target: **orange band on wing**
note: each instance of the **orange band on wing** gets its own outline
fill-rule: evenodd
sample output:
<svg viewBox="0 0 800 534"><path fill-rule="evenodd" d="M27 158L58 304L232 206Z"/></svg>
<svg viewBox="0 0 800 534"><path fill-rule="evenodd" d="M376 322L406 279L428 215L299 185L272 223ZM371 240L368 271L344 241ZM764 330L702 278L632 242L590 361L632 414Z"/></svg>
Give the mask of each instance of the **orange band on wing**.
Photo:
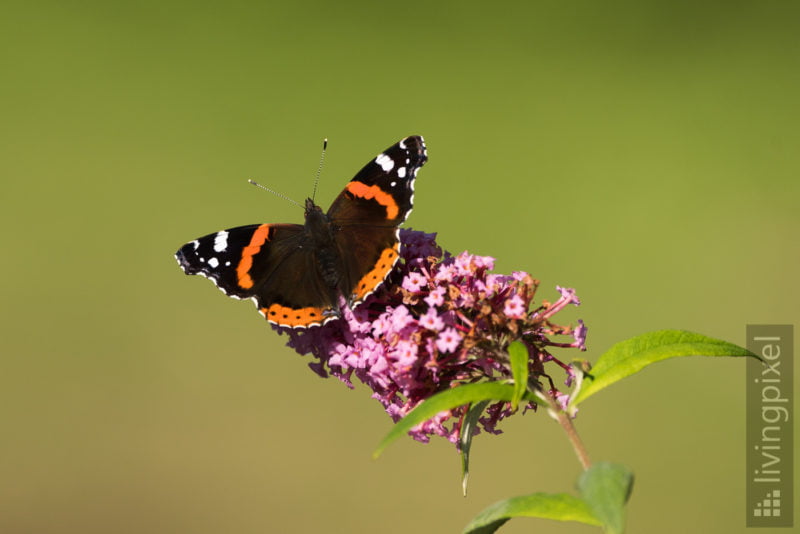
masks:
<svg viewBox="0 0 800 534"><path fill-rule="evenodd" d="M276 304L273 304L266 308L260 308L259 310L269 322L280 326L297 327L305 327L319 325L324 323L326 318L323 314L323 308L310 307L295 309Z"/></svg>
<svg viewBox="0 0 800 534"><path fill-rule="evenodd" d="M396 262L399 256L399 242L392 247L384 249L374 268L364 276L358 283L354 291L355 300L361 300L374 291L383 281Z"/></svg>
<svg viewBox="0 0 800 534"><path fill-rule="evenodd" d="M270 225L266 224L259 226L252 235L249 245L243 249L241 259L236 268L238 286L244 289L249 289L253 287L254 283L249 273L253 262L253 256L259 253L260 249L269 238Z"/></svg>
<svg viewBox="0 0 800 534"><path fill-rule="evenodd" d="M399 207L395 201L391 194L385 192L375 185L369 186L361 182L355 181L350 181L345 189L357 197L375 201L386 208L387 215L387 219L392 220L397 218L399 213Z"/></svg>

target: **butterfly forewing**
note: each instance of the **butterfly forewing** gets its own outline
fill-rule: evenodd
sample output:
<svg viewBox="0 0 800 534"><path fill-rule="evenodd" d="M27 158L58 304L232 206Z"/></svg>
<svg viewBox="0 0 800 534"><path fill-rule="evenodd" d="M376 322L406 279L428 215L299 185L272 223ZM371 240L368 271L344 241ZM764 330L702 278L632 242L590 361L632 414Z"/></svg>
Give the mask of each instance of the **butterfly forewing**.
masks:
<svg viewBox="0 0 800 534"><path fill-rule="evenodd" d="M414 189L414 183L418 169L428 160L424 140L419 136L409 136L389 148L365 165L347 185L330 207L328 215L334 224L341 226L362 226L366 225L383 226L397 226L406 219L412 208Z"/></svg>
<svg viewBox="0 0 800 534"><path fill-rule="evenodd" d="M242 285L239 279L243 261L252 263L252 253L251 243L256 234L264 225L247 225L221 231L201 237L181 247L175 255L181 267L186 274L197 274L212 280L226 295L236 298L247 298L254 295L254 285L246 283ZM302 230L302 226L294 225L298 230ZM246 255L250 260L244 260Z"/></svg>

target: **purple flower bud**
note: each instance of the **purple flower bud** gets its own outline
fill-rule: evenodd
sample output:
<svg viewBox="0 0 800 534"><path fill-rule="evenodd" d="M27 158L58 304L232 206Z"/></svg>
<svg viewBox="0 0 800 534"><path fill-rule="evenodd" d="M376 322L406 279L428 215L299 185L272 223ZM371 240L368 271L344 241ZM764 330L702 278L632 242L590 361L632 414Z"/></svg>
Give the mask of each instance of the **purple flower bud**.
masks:
<svg viewBox="0 0 800 534"><path fill-rule="evenodd" d="M578 326L573 330L573 334L575 341L574 346L578 348L582 351L586 350L585 342L588 329L583 321L583 320L578 319Z"/></svg>

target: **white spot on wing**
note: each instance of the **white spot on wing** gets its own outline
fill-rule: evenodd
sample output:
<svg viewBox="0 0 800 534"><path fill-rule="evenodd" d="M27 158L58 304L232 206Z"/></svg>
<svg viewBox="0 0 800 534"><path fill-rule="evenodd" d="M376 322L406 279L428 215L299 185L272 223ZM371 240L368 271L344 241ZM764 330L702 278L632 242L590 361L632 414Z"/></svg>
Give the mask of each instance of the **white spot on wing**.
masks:
<svg viewBox="0 0 800 534"><path fill-rule="evenodd" d="M219 264L219 263L218 259L215 257L213 257L208 260L208 265L209 265L213 268L217 268Z"/></svg>
<svg viewBox="0 0 800 534"><path fill-rule="evenodd" d="M384 172L390 172L394 166L394 161L387 155L383 153L376 157L375 162L382 168Z"/></svg>
<svg viewBox="0 0 800 534"><path fill-rule="evenodd" d="M406 169L405 167L401 167L397 169L397 174L400 179L405 178L406 174Z"/></svg>
<svg viewBox="0 0 800 534"><path fill-rule="evenodd" d="M196 250L197 250L200 244L199 240L194 240L192 243L195 251Z"/></svg>
<svg viewBox="0 0 800 534"><path fill-rule="evenodd" d="M217 252L223 252L227 249L228 243L228 237L229 233L223 230L217 233L214 240L214 250Z"/></svg>

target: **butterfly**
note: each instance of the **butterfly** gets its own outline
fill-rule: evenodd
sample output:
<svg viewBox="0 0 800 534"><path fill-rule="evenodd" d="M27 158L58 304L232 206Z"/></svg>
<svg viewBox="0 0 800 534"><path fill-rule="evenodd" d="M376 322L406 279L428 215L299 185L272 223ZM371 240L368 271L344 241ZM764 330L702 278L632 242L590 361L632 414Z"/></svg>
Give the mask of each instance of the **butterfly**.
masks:
<svg viewBox="0 0 800 534"><path fill-rule="evenodd" d="M419 169L428 159L422 136L409 136L390 147L366 164L345 187L325 213L310 197L305 202L305 224L255 224L222 230L194 240L182 246L174 255L185 274L205 276L228 296L238 299L251 298L260 313L272 324L284 327L303 328L321 325L339 316L339 299L343 296L351 307L355 307L382 285L398 260L400 248L399 228L412 210L415 178Z"/></svg>

